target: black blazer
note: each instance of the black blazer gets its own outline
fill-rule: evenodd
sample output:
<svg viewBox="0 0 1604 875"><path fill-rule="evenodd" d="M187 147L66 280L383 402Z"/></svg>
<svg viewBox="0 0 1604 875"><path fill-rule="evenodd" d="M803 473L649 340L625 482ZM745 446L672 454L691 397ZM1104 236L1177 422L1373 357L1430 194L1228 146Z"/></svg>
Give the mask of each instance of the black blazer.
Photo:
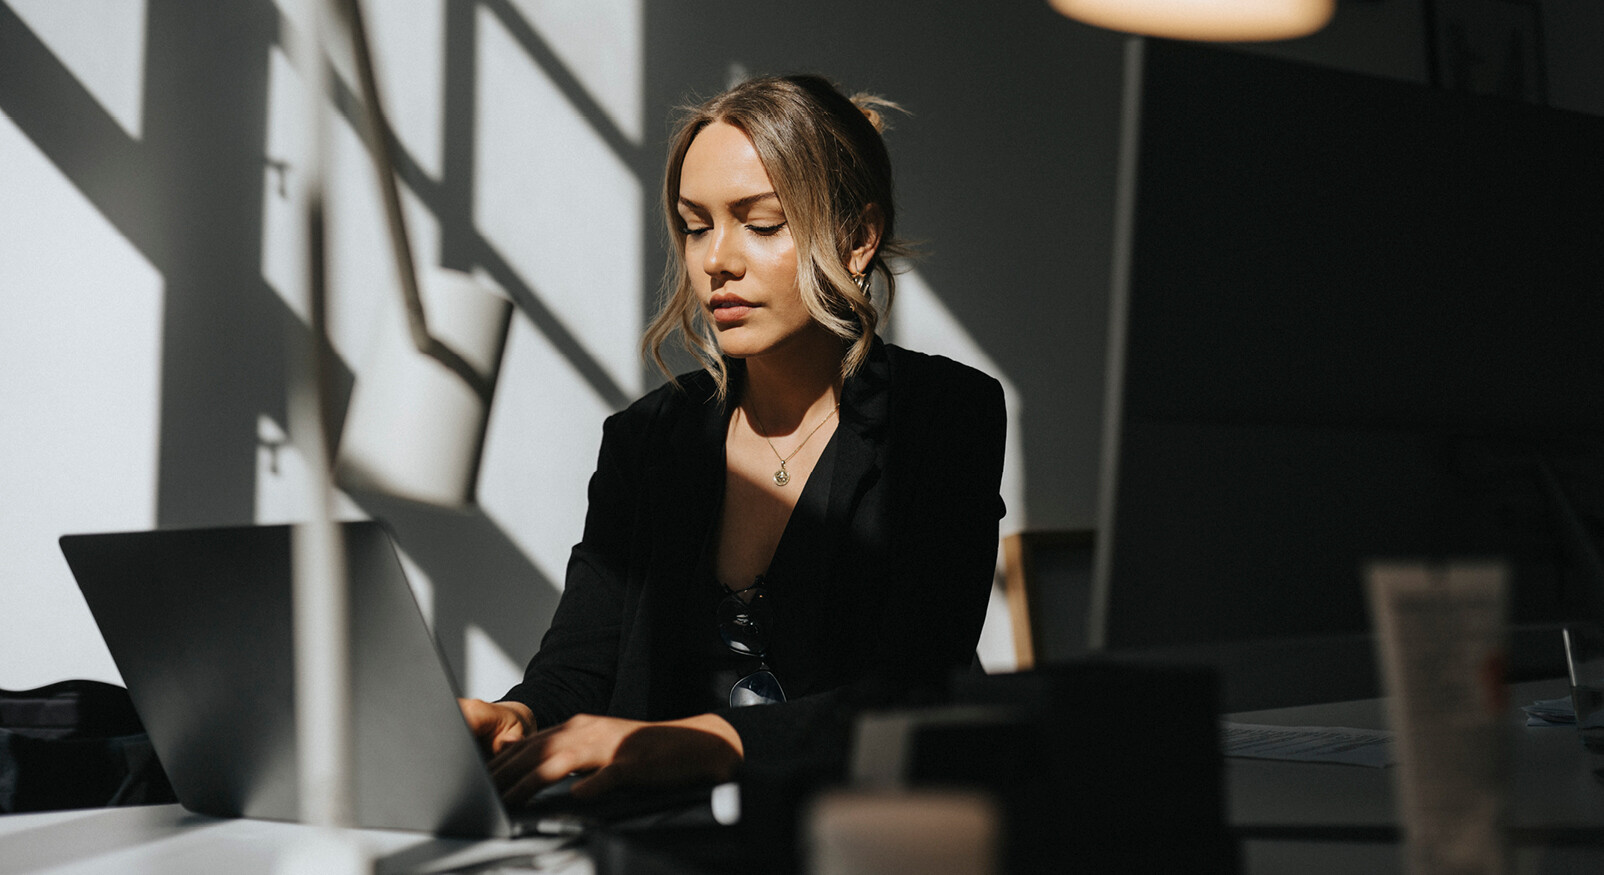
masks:
<svg viewBox="0 0 1604 875"><path fill-rule="evenodd" d="M740 732L748 763L801 753L844 758L851 717L860 708L918 701L971 662L985 616L996 555L1006 420L1001 386L989 376L949 359L912 352L877 341L865 366L844 383L829 496L817 549L799 557L801 572L768 584L777 613L768 661L782 679L790 702L718 711ZM674 693L690 652L718 632L697 564L722 498L729 405L717 401L711 377L699 371L650 393L606 421L597 469L591 480L584 537L571 554L564 594L524 680L504 697L528 705L543 728L586 712L653 721L687 716Z"/></svg>

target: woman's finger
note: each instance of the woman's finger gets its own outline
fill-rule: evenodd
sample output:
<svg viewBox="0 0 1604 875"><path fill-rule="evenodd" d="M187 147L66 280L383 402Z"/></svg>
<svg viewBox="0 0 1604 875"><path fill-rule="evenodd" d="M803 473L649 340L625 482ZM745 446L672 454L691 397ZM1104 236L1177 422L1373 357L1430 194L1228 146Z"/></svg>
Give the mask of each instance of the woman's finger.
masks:
<svg viewBox="0 0 1604 875"><path fill-rule="evenodd" d="M573 784L570 791L575 798L586 799L600 796L623 784L625 770L615 764L601 768Z"/></svg>
<svg viewBox="0 0 1604 875"><path fill-rule="evenodd" d="M621 742L638 724L631 721L585 715L579 715L565 723L539 733L507 748L505 752L492 759L490 767L494 781L508 804L520 804L543 788L563 779L572 773L600 769L610 764Z"/></svg>
<svg viewBox="0 0 1604 875"><path fill-rule="evenodd" d="M552 738L544 732L508 746L490 761L488 766L492 777L497 786L504 791L528 776L540 772L543 766L550 763L552 768L565 766L567 755L563 750L552 746Z"/></svg>
<svg viewBox="0 0 1604 875"><path fill-rule="evenodd" d="M532 715L526 716L528 708L504 703L492 703L475 699L459 698L458 702L469 729L475 735L483 749L490 755L498 754L509 745L524 738L532 725Z"/></svg>
<svg viewBox="0 0 1604 875"><path fill-rule="evenodd" d="M519 780L502 791L501 795L504 803L514 806L524 804L542 790L562 780L572 773L570 769L560 766L544 764L527 773Z"/></svg>

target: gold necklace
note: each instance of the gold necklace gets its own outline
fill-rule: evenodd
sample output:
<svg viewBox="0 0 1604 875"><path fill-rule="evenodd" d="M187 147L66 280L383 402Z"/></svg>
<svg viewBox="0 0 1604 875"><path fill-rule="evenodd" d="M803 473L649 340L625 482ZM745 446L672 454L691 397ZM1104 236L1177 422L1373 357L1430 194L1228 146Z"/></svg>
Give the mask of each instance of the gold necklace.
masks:
<svg viewBox="0 0 1604 875"><path fill-rule="evenodd" d="M766 434L767 429L755 412L744 407L741 408L756 422L762 436L780 462L780 466L772 476L773 482L780 487L786 486L792 479L786 468L786 464L790 459L795 457L811 438L815 434L839 411L840 404L838 401L835 406L789 455L782 457Z"/></svg>

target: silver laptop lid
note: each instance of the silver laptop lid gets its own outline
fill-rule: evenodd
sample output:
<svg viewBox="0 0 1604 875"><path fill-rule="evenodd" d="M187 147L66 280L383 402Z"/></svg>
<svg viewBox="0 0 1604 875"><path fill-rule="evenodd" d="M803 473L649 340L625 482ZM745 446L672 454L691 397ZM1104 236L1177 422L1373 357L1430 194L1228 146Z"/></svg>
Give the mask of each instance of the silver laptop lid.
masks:
<svg viewBox="0 0 1604 875"><path fill-rule="evenodd" d="M213 816L297 820L296 736L293 713L290 525L62 536L59 542L182 804L192 811ZM379 524L363 521L343 524L351 589L357 825L461 836L508 836L512 829L456 702L457 690L415 601L391 541Z"/></svg>

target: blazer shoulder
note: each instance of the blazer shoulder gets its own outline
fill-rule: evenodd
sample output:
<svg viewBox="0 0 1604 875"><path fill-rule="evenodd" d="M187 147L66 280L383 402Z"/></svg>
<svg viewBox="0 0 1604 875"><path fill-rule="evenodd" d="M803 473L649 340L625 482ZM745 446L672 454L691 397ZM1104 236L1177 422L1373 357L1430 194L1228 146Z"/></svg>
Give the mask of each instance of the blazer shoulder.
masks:
<svg viewBox="0 0 1604 875"><path fill-rule="evenodd" d="M667 382L641 396L627 407L608 417L606 425L607 430L644 435L659 429L669 428L687 416L700 416L719 407L715 382L708 372L698 370L677 376L676 382Z"/></svg>
<svg viewBox="0 0 1604 875"><path fill-rule="evenodd" d="M961 396L971 393L1001 395L1002 390L1000 382L990 375L979 369L938 354L928 354L886 344L885 348L893 381L898 388L915 392L941 391Z"/></svg>

